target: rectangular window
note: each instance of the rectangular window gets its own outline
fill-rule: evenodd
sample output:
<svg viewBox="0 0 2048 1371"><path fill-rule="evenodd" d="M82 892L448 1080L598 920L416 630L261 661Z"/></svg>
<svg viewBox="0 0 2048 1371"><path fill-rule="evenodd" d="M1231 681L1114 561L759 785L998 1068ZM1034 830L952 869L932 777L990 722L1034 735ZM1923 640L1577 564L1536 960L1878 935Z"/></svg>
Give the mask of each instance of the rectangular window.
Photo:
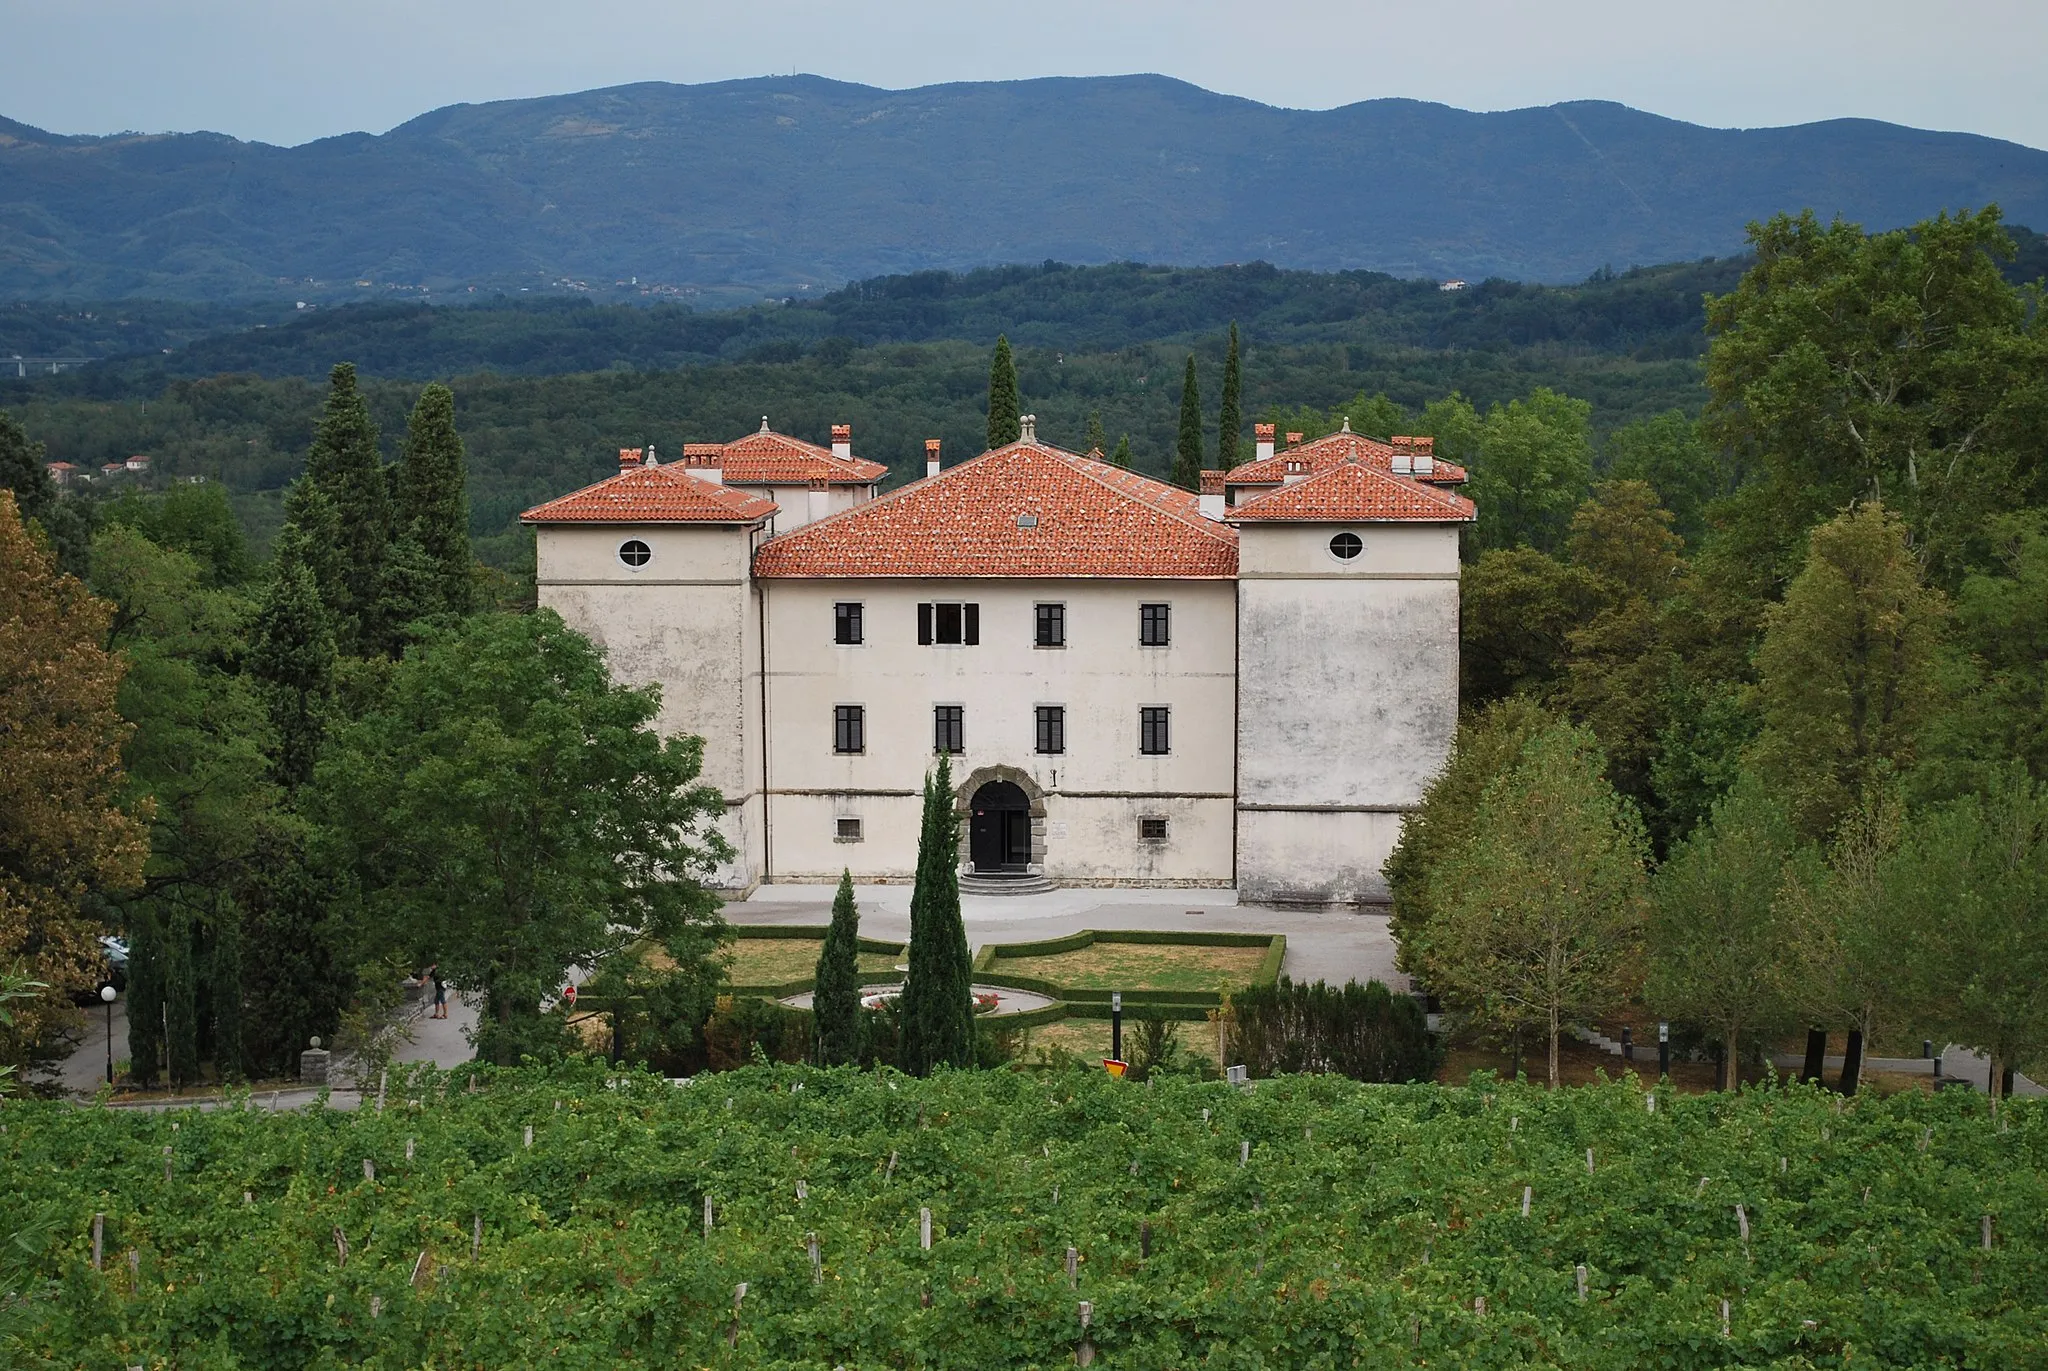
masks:
<svg viewBox="0 0 2048 1371"><path fill-rule="evenodd" d="M922 645L979 645L979 603L941 602L925 602L918 605L918 642Z"/></svg>
<svg viewBox="0 0 2048 1371"><path fill-rule="evenodd" d="M1064 611L1064 603L1042 603L1035 606L1035 646L1041 648L1062 648L1066 645Z"/></svg>
<svg viewBox="0 0 2048 1371"><path fill-rule="evenodd" d="M934 706L934 752L957 754L964 752L964 706Z"/></svg>
<svg viewBox="0 0 2048 1371"><path fill-rule="evenodd" d="M841 754L858 754L864 752L864 707L859 705L841 705L834 707L834 751Z"/></svg>
<svg viewBox="0 0 2048 1371"><path fill-rule="evenodd" d="M1140 707L1141 741L1140 750L1143 755L1167 755L1170 750L1170 708L1161 706Z"/></svg>
<svg viewBox="0 0 2048 1371"><path fill-rule="evenodd" d="M1147 603L1140 606L1140 645L1145 646L1166 646L1170 644L1170 605L1163 603Z"/></svg>
<svg viewBox="0 0 2048 1371"><path fill-rule="evenodd" d="M840 645L860 645L863 641L863 607L861 602L838 602L834 608L834 643Z"/></svg>
<svg viewBox="0 0 2048 1371"><path fill-rule="evenodd" d="M1040 754L1055 755L1064 753L1064 707L1056 705L1036 706L1036 736L1035 751Z"/></svg>
<svg viewBox="0 0 2048 1371"><path fill-rule="evenodd" d="M838 817L835 822L835 841L843 843L862 841L862 820L858 817Z"/></svg>
<svg viewBox="0 0 2048 1371"><path fill-rule="evenodd" d="M1139 837L1142 842L1166 842L1168 835L1168 820L1164 817L1140 817L1139 822Z"/></svg>

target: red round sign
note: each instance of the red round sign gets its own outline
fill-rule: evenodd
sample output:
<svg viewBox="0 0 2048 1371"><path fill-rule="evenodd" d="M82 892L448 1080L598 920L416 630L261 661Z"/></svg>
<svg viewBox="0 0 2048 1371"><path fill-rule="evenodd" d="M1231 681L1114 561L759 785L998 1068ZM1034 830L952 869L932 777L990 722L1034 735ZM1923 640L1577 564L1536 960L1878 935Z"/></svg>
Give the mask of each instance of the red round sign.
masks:
<svg viewBox="0 0 2048 1371"><path fill-rule="evenodd" d="M568 1004L573 1006L577 997L577 987L573 984L567 985L563 994L563 998Z"/></svg>

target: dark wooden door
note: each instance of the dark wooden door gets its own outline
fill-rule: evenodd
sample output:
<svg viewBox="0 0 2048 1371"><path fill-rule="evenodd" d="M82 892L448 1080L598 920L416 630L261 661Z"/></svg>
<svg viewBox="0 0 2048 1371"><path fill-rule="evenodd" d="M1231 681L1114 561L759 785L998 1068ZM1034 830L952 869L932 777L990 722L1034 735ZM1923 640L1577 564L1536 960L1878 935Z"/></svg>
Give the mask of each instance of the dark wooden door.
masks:
<svg viewBox="0 0 2048 1371"><path fill-rule="evenodd" d="M992 781L981 787L973 796L969 830L969 854L972 867L978 872L990 872L1008 869L1021 870L1030 860L1030 823L1027 798L1019 787L1007 781Z"/></svg>

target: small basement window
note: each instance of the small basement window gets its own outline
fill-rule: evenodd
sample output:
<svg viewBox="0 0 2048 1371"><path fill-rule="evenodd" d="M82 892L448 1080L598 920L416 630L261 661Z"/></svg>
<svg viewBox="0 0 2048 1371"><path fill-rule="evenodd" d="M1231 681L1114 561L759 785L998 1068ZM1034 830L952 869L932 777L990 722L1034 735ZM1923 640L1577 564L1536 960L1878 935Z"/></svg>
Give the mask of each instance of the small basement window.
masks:
<svg viewBox="0 0 2048 1371"><path fill-rule="evenodd" d="M835 842L850 843L863 841L862 819L858 817L838 817L835 821Z"/></svg>
<svg viewBox="0 0 2048 1371"><path fill-rule="evenodd" d="M1349 561L1358 557L1363 549L1362 539L1356 534L1346 531L1334 535L1329 541L1329 550L1334 557L1341 561Z"/></svg>
<svg viewBox="0 0 2048 1371"><path fill-rule="evenodd" d="M1139 822L1139 837L1142 842L1161 843L1168 840L1168 820L1164 817L1140 817Z"/></svg>
<svg viewBox="0 0 2048 1371"><path fill-rule="evenodd" d="M651 560L651 549L645 542L637 539L631 539L622 543L618 550L618 557L623 564L636 570L645 565Z"/></svg>

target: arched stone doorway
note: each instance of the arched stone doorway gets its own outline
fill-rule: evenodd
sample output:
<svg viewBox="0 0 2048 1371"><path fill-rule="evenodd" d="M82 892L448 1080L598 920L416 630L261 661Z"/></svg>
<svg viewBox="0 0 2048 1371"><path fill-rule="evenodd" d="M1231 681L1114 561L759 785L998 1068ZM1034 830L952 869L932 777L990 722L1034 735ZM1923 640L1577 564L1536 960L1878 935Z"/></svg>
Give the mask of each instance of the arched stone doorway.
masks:
<svg viewBox="0 0 2048 1371"><path fill-rule="evenodd" d="M962 836L968 871L980 875L1004 874L1019 875L1041 868L1044 858L1044 794L1027 772L1012 767L994 766L979 768L964 779L956 791L956 812L964 830Z"/></svg>

